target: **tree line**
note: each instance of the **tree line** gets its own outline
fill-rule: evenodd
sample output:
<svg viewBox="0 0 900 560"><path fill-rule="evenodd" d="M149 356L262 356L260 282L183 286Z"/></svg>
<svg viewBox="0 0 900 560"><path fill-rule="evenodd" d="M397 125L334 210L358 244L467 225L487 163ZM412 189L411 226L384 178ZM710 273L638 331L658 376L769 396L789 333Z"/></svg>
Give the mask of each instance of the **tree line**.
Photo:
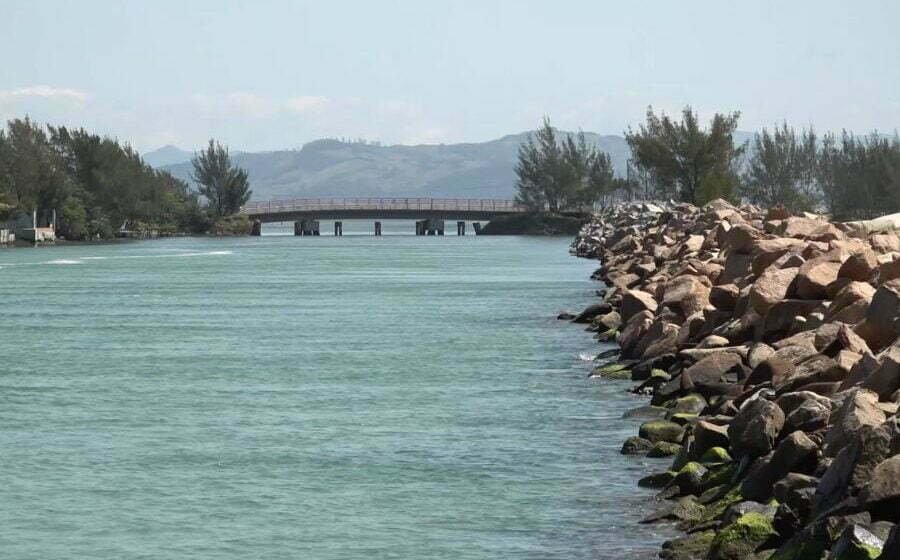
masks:
<svg viewBox="0 0 900 560"><path fill-rule="evenodd" d="M644 123L624 133L631 153L625 177L614 177L608 155L585 142L584 134L558 134L547 120L520 148L516 170L519 202L535 210L579 209L616 199L665 198L701 205L716 198L769 206L782 205L794 211L827 211L838 219L859 219L900 211L900 141L895 133L892 139L875 133L861 137L848 132L818 135L812 128L797 130L785 124L760 131L748 142L736 145L734 136L741 116L738 112L715 114L707 126L702 125L696 113L688 106L677 120L649 109Z"/></svg>
<svg viewBox="0 0 900 560"><path fill-rule="evenodd" d="M27 118L10 120L0 132L0 221L37 212L40 223L48 224L55 213L58 236L76 240L114 237L121 232L204 233L214 229L218 221L236 212L249 199L250 191L246 172L232 165L226 148L211 140L209 147L194 158L194 178L200 187L196 192L184 181L146 164L132 147L82 129L39 125Z"/></svg>

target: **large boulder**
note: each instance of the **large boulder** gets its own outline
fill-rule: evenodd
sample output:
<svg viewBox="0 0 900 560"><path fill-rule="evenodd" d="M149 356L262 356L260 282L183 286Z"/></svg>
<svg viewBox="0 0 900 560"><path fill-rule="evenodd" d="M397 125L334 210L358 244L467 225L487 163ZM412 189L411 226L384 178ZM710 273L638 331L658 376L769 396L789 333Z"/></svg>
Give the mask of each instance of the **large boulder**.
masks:
<svg viewBox="0 0 900 560"><path fill-rule="evenodd" d="M627 323L631 317L642 311L648 311L655 314L657 307L657 303L652 295L646 292L639 290L627 290L623 293L619 311L623 323Z"/></svg>
<svg viewBox="0 0 900 560"><path fill-rule="evenodd" d="M818 300L827 299L827 286L837 279L841 264L832 260L831 256L825 256L820 258L809 260L799 267L795 282L796 296L801 299Z"/></svg>
<svg viewBox="0 0 900 560"><path fill-rule="evenodd" d="M719 382L725 374L741 364L742 360L739 354L728 351L721 351L711 354L701 359L696 363L686 369L681 376L688 376L693 384L707 384Z"/></svg>
<svg viewBox="0 0 900 560"><path fill-rule="evenodd" d="M892 343L900 333L900 278L881 285L876 291L867 310L864 321L856 326L856 331L868 344L873 351L877 351Z"/></svg>
<svg viewBox="0 0 900 560"><path fill-rule="evenodd" d="M677 344L678 334L680 329L677 325L658 319L651 326L639 342L635 350L635 354L646 360L659 357L668 354L674 354L677 350Z"/></svg>
<svg viewBox="0 0 900 560"><path fill-rule="evenodd" d="M779 443L772 456L768 461L758 462L745 479L741 488L742 495L750 500L763 501L771 497L774 484L790 472L803 473L809 473L816 467L818 447L814 441L801 431L794 431L787 436Z"/></svg>
<svg viewBox="0 0 900 560"><path fill-rule="evenodd" d="M754 457L765 455L771 451L785 421L784 413L777 404L762 398L755 398L745 402L738 413L729 425L728 431L731 447L735 456L749 455Z"/></svg>
<svg viewBox="0 0 900 560"><path fill-rule="evenodd" d="M900 453L883 461L876 466L872 472L871 479L862 489L859 496L860 502L868 509L873 512L873 517L885 518L895 522L900 522Z"/></svg>
<svg viewBox="0 0 900 560"><path fill-rule="evenodd" d="M776 238L759 240L755 243L752 252L751 269L754 274L759 275L780 258L789 252L794 250L798 250L805 244L801 241L796 239L786 238Z"/></svg>
<svg viewBox="0 0 900 560"><path fill-rule="evenodd" d="M878 406L878 394L865 389L854 389L844 400L840 407L833 412L829 421L831 426L826 435L824 452L828 456L834 457L840 450L854 442L857 434L863 426L877 426L886 420L885 414Z"/></svg>
<svg viewBox="0 0 900 560"><path fill-rule="evenodd" d="M759 314L765 316L772 306L787 297L788 291L800 268L792 268L780 269L770 268L758 277L750 289L749 300L750 306Z"/></svg>
<svg viewBox="0 0 900 560"><path fill-rule="evenodd" d="M885 401L889 400L900 387L900 345L896 342L879 356L880 365L862 382L861 387L872 391L878 395L880 400Z"/></svg>
<svg viewBox="0 0 900 560"><path fill-rule="evenodd" d="M850 255L842 264L838 272L838 277L845 278L861 282L865 282L871 279L878 266L877 258L874 252L870 249L866 248L862 249Z"/></svg>
<svg viewBox="0 0 900 560"><path fill-rule="evenodd" d="M648 440L653 443L664 441L674 443L680 443L684 435L685 430L683 426L667 420L649 420L641 425L639 429L639 437Z"/></svg>
<svg viewBox="0 0 900 560"><path fill-rule="evenodd" d="M710 287L700 277L691 275L684 275L675 278L666 283L663 296L662 305L680 314L683 319L695 313L701 311L709 304Z"/></svg>
<svg viewBox="0 0 900 560"><path fill-rule="evenodd" d="M825 322L840 322L854 325L864 319L870 303L875 292L875 288L865 282L852 281L838 291L835 296L824 317Z"/></svg>

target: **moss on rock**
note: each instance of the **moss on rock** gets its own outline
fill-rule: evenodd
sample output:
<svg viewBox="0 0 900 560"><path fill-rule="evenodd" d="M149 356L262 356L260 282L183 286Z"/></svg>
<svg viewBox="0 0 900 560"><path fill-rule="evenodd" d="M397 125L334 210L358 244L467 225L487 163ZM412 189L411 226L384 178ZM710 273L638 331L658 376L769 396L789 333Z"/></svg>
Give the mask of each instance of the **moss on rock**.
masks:
<svg viewBox="0 0 900 560"><path fill-rule="evenodd" d="M702 456L700 460L703 463L725 463L732 462L732 459L727 450L721 447L714 447L707 450Z"/></svg>
<svg viewBox="0 0 900 560"><path fill-rule="evenodd" d="M753 553L776 533L769 518L759 513L753 512L748 512L720 531L713 540L710 549L709 560L744 560Z"/></svg>
<svg viewBox="0 0 900 560"><path fill-rule="evenodd" d="M674 456L680 451L681 447L680 445L674 443L663 441L658 441L649 449L647 456L651 458L661 458Z"/></svg>
<svg viewBox="0 0 900 560"><path fill-rule="evenodd" d="M680 443L684 435L684 428L678 424L667 420L650 420L642 424L639 429L639 436L654 442L663 441L674 443Z"/></svg>

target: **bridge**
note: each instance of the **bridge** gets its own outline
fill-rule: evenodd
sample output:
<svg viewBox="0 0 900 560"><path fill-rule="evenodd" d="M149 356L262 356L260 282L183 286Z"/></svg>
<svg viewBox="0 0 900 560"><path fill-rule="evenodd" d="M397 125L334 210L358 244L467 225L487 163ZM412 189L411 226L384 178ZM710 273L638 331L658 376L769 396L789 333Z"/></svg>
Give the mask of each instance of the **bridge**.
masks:
<svg viewBox="0 0 900 560"><path fill-rule="evenodd" d="M457 235L465 235L465 221L481 220L488 221L498 216L527 212L526 208L511 200L481 199L395 198L310 198L301 199L246 203L239 212L254 221L253 234L259 235L262 223L295 221L295 235L319 235L319 220L335 220L335 235L342 235L342 219L407 219L416 220L416 235L444 235L444 220L457 219ZM381 221L374 221L374 235L381 235ZM480 222L473 225L476 233L480 231Z"/></svg>

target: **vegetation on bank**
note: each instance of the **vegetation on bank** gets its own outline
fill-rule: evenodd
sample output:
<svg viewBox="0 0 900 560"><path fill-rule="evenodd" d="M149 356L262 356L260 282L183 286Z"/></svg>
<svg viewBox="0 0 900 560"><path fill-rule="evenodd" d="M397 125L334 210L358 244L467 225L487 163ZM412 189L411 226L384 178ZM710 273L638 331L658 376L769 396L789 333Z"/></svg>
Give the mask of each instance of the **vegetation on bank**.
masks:
<svg viewBox="0 0 900 560"><path fill-rule="evenodd" d="M706 128L691 107L684 108L680 121L648 109L645 122L624 134L632 153L625 178L614 177L606 154L585 143L583 135L557 135L548 120L520 149L517 167L517 201L537 212L552 212L638 198L670 199L702 205L716 198L753 203L768 207L782 205L793 211L828 211L835 219L860 219L900 211L900 140L873 133L862 137L846 131L839 136L831 133L819 136L812 128L798 131L785 123L771 130L763 129L749 142L736 146L734 138L741 113L715 114Z"/></svg>
<svg viewBox="0 0 900 560"><path fill-rule="evenodd" d="M81 129L38 125L27 118L10 120L4 129L0 129L0 222L37 211L39 224L49 224L55 211L58 236L75 240L112 238L124 234L142 234L206 233L225 229L232 231L237 227L233 219L223 225L218 222L237 211L250 195L246 172L232 166L226 149L211 140L209 148L194 159L195 177L201 186L199 192L193 191L187 183L146 164L131 146Z"/></svg>
<svg viewBox="0 0 900 560"><path fill-rule="evenodd" d="M560 235L573 236L577 234L582 226L590 220L590 214L566 215L534 212L536 213L516 214L497 217L486 224L481 230L481 235Z"/></svg>

